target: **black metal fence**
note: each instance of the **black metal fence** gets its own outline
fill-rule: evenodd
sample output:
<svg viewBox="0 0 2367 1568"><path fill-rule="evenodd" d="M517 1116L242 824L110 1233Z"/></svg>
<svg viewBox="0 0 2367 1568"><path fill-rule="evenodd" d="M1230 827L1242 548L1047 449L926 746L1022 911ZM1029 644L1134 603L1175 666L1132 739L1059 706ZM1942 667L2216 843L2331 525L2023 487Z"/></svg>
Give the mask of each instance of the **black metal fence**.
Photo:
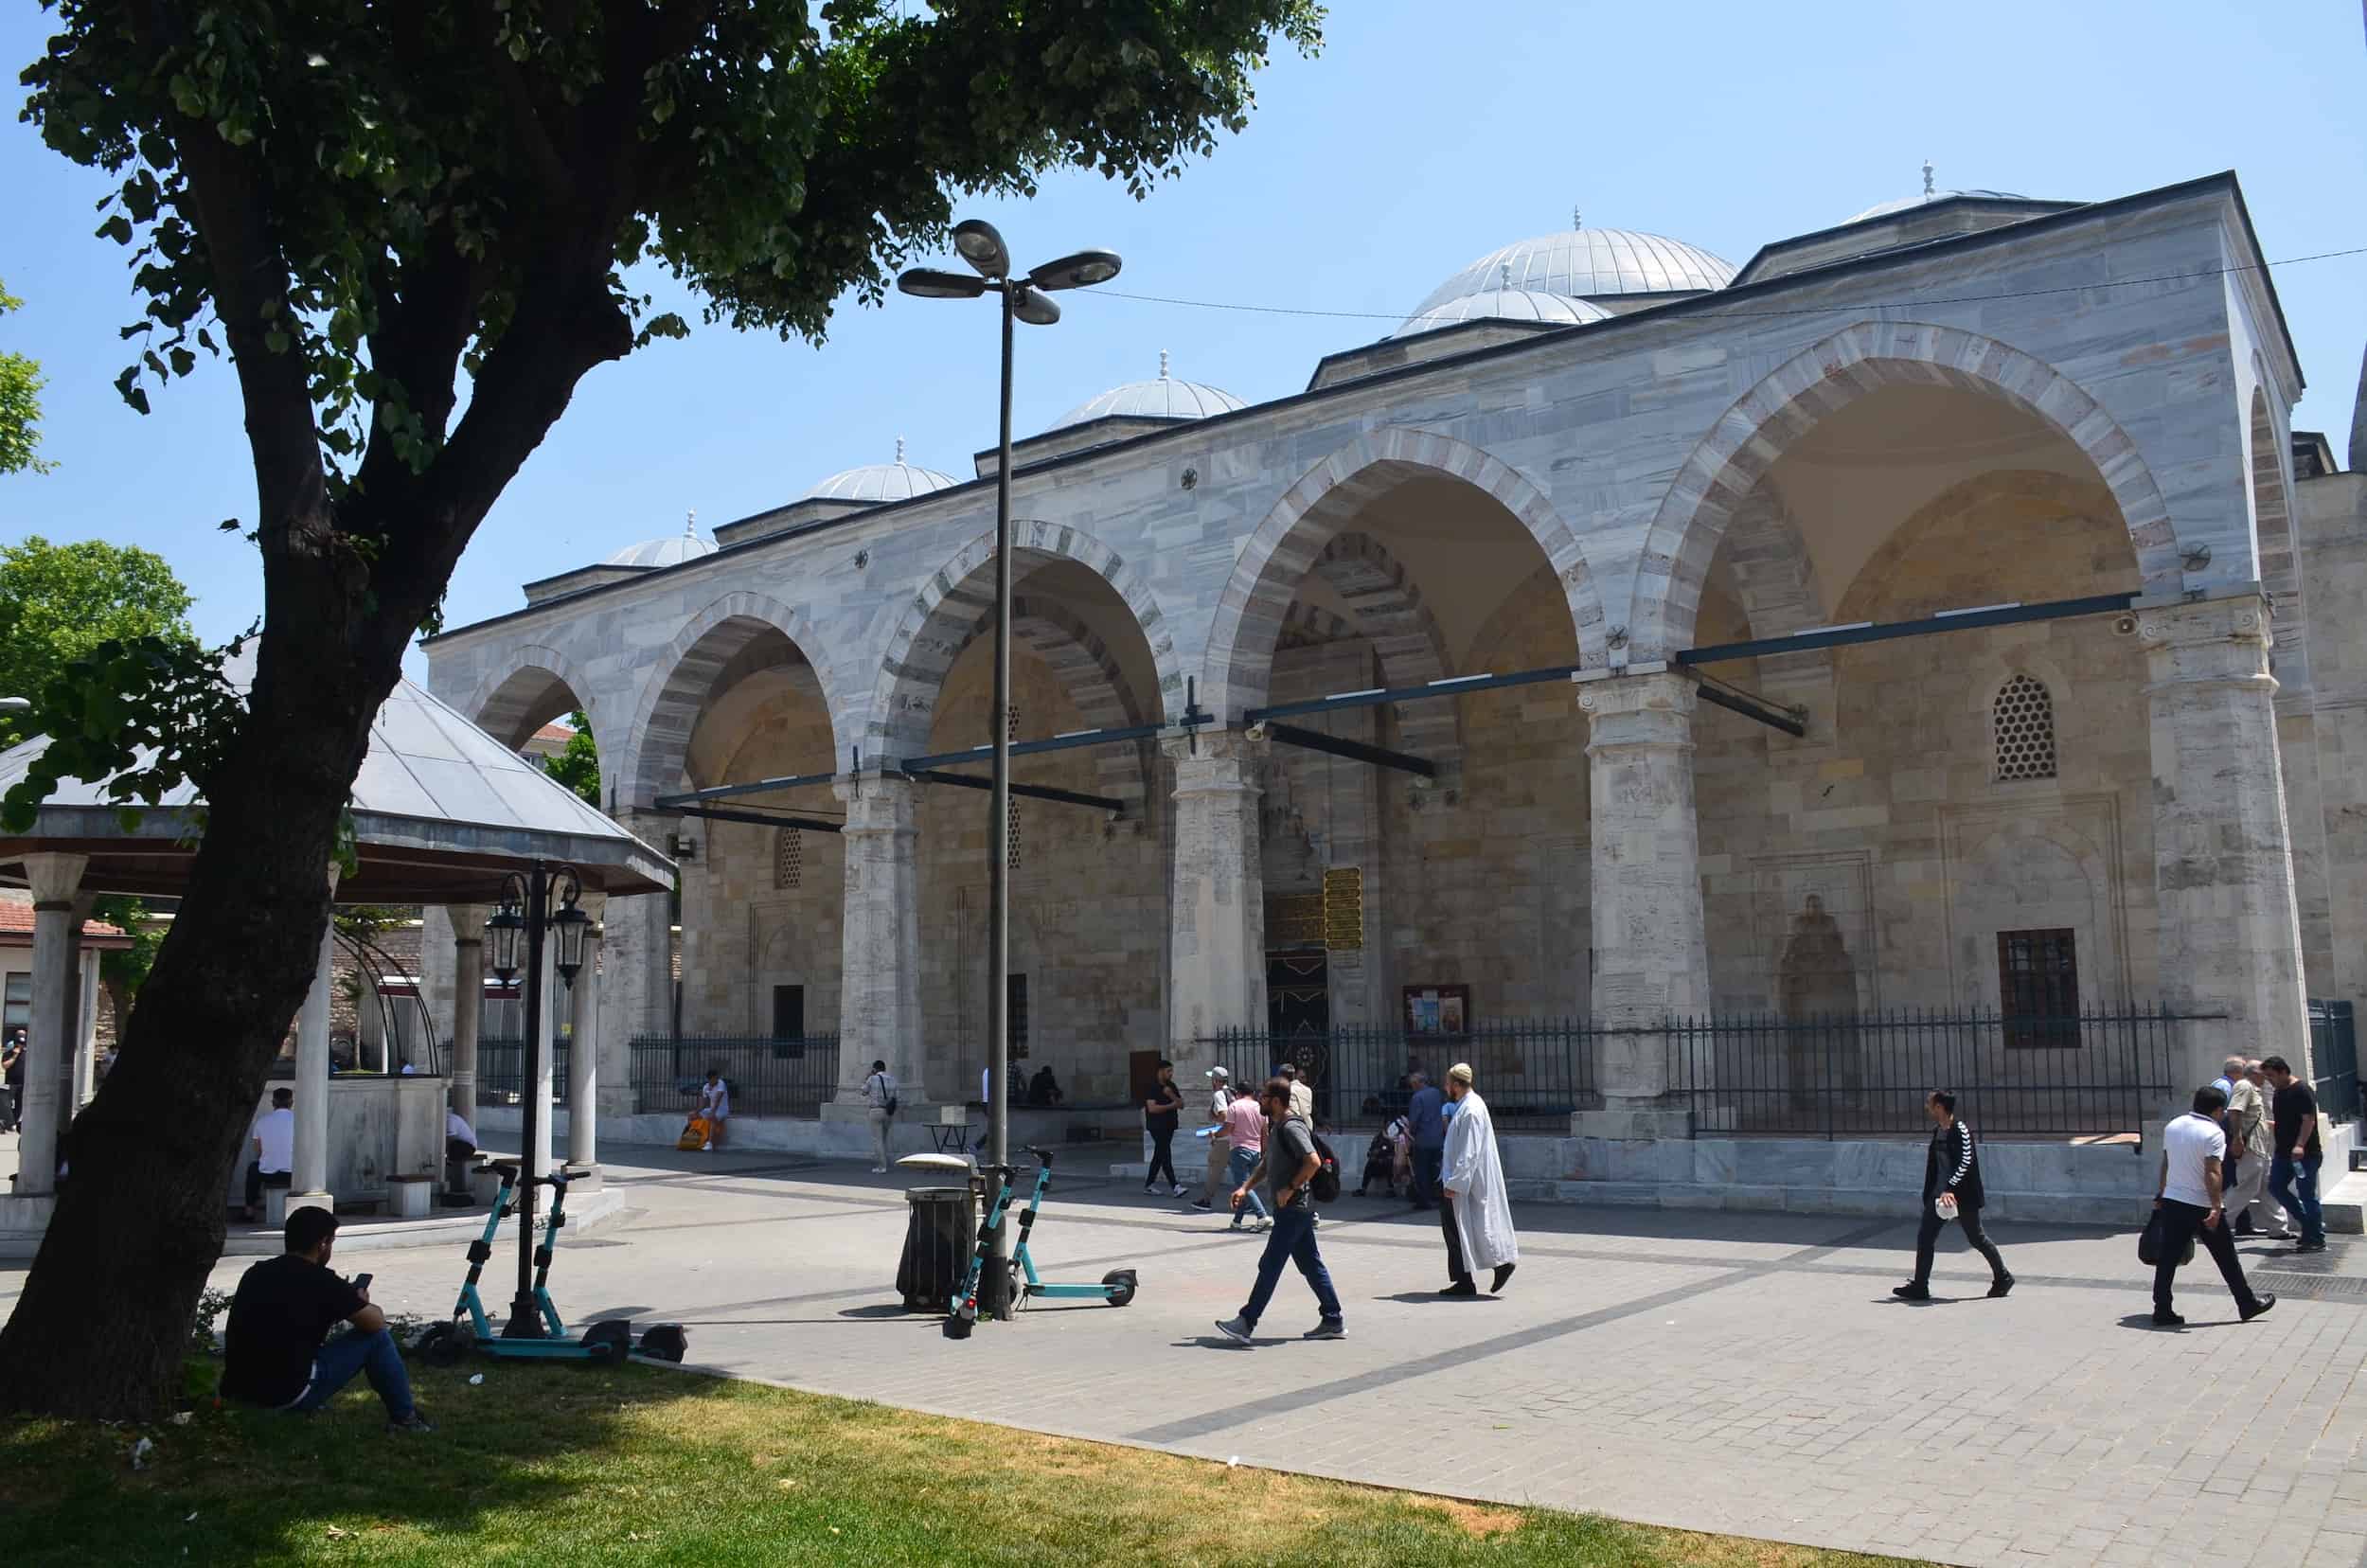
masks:
<svg viewBox="0 0 2367 1568"><path fill-rule="evenodd" d="M1566 1131L1572 1113L1600 1106L1593 1077L1599 1027L1581 1020L1503 1020L1460 1034L1413 1033L1392 1028L1353 1028L1316 1033L1275 1034L1243 1029L1226 1030L1198 1042L1210 1059L1191 1065L1224 1064L1237 1086L1260 1083L1282 1062L1296 1063L1308 1077L1315 1098L1318 1123L1327 1128L1377 1129L1404 1110L1410 1096L1403 1079L1416 1064L1437 1084L1453 1062L1469 1062L1495 1123L1504 1129L1542 1129Z"/></svg>
<svg viewBox="0 0 2367 1568"><path fill-rule="evenodd" d="M2308 1004L2314 1091L2321 1110L2337 1120L2354 1120L2361 1112L2353 1004L2346 1001L2312 1001Z"/></svg>
<svg viewBox="0 0 2367 1568"><path fill-rule="evenodd" d="M691 1108L709 1067L720 1067L730 1089L733 1114L816 1116L822 1104L835 1097L839 1085L839 1035L830 1033L785 1039L729 1036L635 1036L629 1043L631 1080L641 1109L653 1112Z"/></svg>
<svg viewBox="0 0 2367 1568"><path fill-rule="evenodd" d="M1931 1089L1949 1088L1959 1096L1959 1112L1984 1135L2095 1135L2136 1131L2176 1095L2180 1029L2211 1026L2217 1020L2139 1007L2038 1019L1992 1011L1913 1009L1802 1019L1724 1016L1672 1022L1666 1026L1669 1090L1688 1103L1697 1133L1749 1133L1831 1137L1918 1132L1929 1126L1923 1104Z"/></svg>
<svg viewBox="0 0 2367 1568"><path fill-rule="evenodd" d="M513 1106L521 1103L524 1042L517 1038L481 1038L478 1043L476 1098L478 1105ZM568 1081L569 1042L561 1041L553 1043L553 1102L561 1106L568 1103Z"/></svg>

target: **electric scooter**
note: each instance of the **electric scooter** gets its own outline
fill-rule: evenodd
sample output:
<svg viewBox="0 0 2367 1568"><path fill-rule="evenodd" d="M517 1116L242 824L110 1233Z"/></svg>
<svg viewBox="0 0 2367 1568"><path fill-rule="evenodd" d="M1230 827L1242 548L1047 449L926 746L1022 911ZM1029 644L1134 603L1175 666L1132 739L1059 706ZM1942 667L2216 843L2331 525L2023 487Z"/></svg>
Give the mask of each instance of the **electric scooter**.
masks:
<svg viewBox="0 0 2367 1568"><path fill-rule="evenodd" d="M1113 1307L1123 1308L1132 1300L1138 1287L1138 1274L1133 1268L1112 1271L1097 1283L1047 1283L1040 1278L1029 1250L1029 1236L1050 1184L1053 1156L1041 1149L1027 1148L1019 1151L1039 1161L1038 1175L1026 1207L1019 1213L1019 1232L1014 1259L1023 1274L1015 1282L1011 1307L1015 1314L1037 1297L1102 1299ZM997 1188L979 1231L978 1244L952 1310L941 1328L947 1338L969 1338L978 1316L978 1291L985 1262L996 1241L1002 1221L1013 1199L1017 1167L980 1166L980 1174L993 1176Z"/></svg>
<svg viewBox="0 0 2367 1568"><path fill-rule="evenodd" d="M632 1354L654 1361L680 1363L686 1352L686 1337L679 1324L660 1324L649 1328L635 1347L629 1320L610 1319L595 1323L579 1340L572 1339L546 1288L558 1234L562 1227L565 1191L570 1178L562 1169L541 1178L522 1177L517 1161L497 1161L488 1167L499 1172L503 1182L480 1237L469 1247L470 1267L450 1322L435 1326L418 1341L418 1351L431 1365L454 1366L472 1350L501 1358L529 1360L572 1360L616 1365ZM541 1333L507 1336L490 1322L478 1289L483 1271L492 1255L501 1221L520 1207L511 1201L519 1187L539 1185L552 1186L553 1197L543 1243L533 1254L536 1272L531 1285Z"/></svg>

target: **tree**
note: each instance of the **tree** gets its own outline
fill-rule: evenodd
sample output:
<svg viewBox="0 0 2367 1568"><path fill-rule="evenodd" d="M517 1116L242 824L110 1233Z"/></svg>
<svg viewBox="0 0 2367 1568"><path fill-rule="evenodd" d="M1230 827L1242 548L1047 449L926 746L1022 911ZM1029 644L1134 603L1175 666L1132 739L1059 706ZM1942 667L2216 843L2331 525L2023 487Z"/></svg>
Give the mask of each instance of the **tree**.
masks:
<svg viewBox="0 0 2367 1568"><path fill-rule="evenodd" d="M16 544L0 545L0 695L27 697L36 704L32 715L0 717L0 745L13 745L29 734L47 733L54 719L41 707L47 687L74 663L111 642L154 636L188 640L191 635L186 617L192 598L162 558L146 550L97 541L57 545L36 534Z"/></svg>
<svg viewBox="0 0 2367 1568"><path fill-rule="evenodd" d="M40 411L38 395L44 383L38 363L27 356L9 351L0 351L0 475L22 472L49 472L54 464L38 456ZM0 285L0 316L22 308L22 302Z"/></svg>
<svg viewBox="0 0 2367 1568"><path fill-rule="evenodd" d="M569 714L564 723L573 733L560 755L542 758L543 771L596 809L601 808L597 748L585 713L578 711Z"/></svg>
<svg viewBox="0 0 2367 1568"><path fill-rule="evenodd" d="M61 31L26 73L28 117L57 151L120 180L100 231L132 250L145 313L124 335L144 340L118 384L133 408L208 352L226 351L238 379L256 480L264 606L252 689L240 703L177 648L116 644L77 664L44 768L9 797L4 816L22 823L55 775L134 771L125 799L187 776L209 807L181 909L134 1007L117 1065L78 1123L75 1168L0 1344L0 1407L100 1417L151 1417L171 1398L186 1326L223 1234L221 1194L271 1054L309 984L329 908L325 878L371 722L415 632L434 625L454 564L493 502L560 418L583 375L687 325L634 288L661 266L702 299L706 320L818 340L843 294L877 301L895 265L943 240L953 191L1027 194L1048 170L1093 168L1141 194L1246 121L1253 76L1276 38L1311 52L1322 14L1312 0L418 0L400 5L219 0L202 9L113 0L55 0Z"/></svg>

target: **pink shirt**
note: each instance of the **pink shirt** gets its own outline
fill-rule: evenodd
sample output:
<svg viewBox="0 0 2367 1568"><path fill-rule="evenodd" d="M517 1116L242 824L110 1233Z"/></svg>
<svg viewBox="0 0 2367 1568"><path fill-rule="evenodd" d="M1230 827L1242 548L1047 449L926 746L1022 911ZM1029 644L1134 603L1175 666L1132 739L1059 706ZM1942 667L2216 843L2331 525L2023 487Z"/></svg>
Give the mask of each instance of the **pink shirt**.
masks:
<svg viewBox="0 0 2367 1568"><path fill-rule="evenodd" d="M1256 1099L1246 1095L1237 1096L1227 1109L1224 1119L1225 1133L1235 1150L1261 1151L1265 1122L1265 1116Z"/></svg>

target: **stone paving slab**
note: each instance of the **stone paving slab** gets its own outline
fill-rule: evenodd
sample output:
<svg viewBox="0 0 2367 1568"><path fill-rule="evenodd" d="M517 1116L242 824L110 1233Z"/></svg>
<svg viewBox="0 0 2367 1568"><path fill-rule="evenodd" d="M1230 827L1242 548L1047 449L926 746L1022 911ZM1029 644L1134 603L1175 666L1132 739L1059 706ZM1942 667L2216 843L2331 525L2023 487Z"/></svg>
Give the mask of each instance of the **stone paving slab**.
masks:
<svg viewBox="0 0 2367 1568"><path fill-rule="evenodd" d="M2187 1330L2155 1331L2131 1233L2005 1224L1993 1229L2022 1283L2006 1302L1985 1301L1980 1262L1946 1241L1931 1306L1905 1307L1887 1293L1908 1270L1913 1226L1898 1221L1522 1207L1522 1265L1503 1298L1447 1302L1435 1221L1379 1201L1333 1204L1320 1237L1349 1317L1346 1342L1299 1344L1315 1312L1303 1282L1287 1275L1254 1349L1231 1345L1211 1326L1241 1305L1261 1239L1105 1178L1061 1176L1034 1239L1045 1277L1095 1279L1115 1266L1141 1270L1142 1291L1129 1309L1048 1303L959 1343L898 1310L892 1287L906 1183L756 1152L704 1157L633 1149L606 1172L625 1206L594 1237L562 1238L553 1292L573 1323L612 1315L685 1320L698 1364L736 1375L1018 1427L1476 1498L1599 1511L1641 1522L1977 1564L2242 1563L2355 1565L2367 1550L2367 1243L2297 1262L2248 1242L2252 1266L2296 1290L2270 1316L2240 1327L2207 1259L2180 1278ZM392 1310L442 1315L465 1267L457 1248L371 1254L376 1298ZM0 1271L0 1310L11 1305L22 1273ZM226 1289L245 1264L231 1258L214 1276Z"/></svg>

